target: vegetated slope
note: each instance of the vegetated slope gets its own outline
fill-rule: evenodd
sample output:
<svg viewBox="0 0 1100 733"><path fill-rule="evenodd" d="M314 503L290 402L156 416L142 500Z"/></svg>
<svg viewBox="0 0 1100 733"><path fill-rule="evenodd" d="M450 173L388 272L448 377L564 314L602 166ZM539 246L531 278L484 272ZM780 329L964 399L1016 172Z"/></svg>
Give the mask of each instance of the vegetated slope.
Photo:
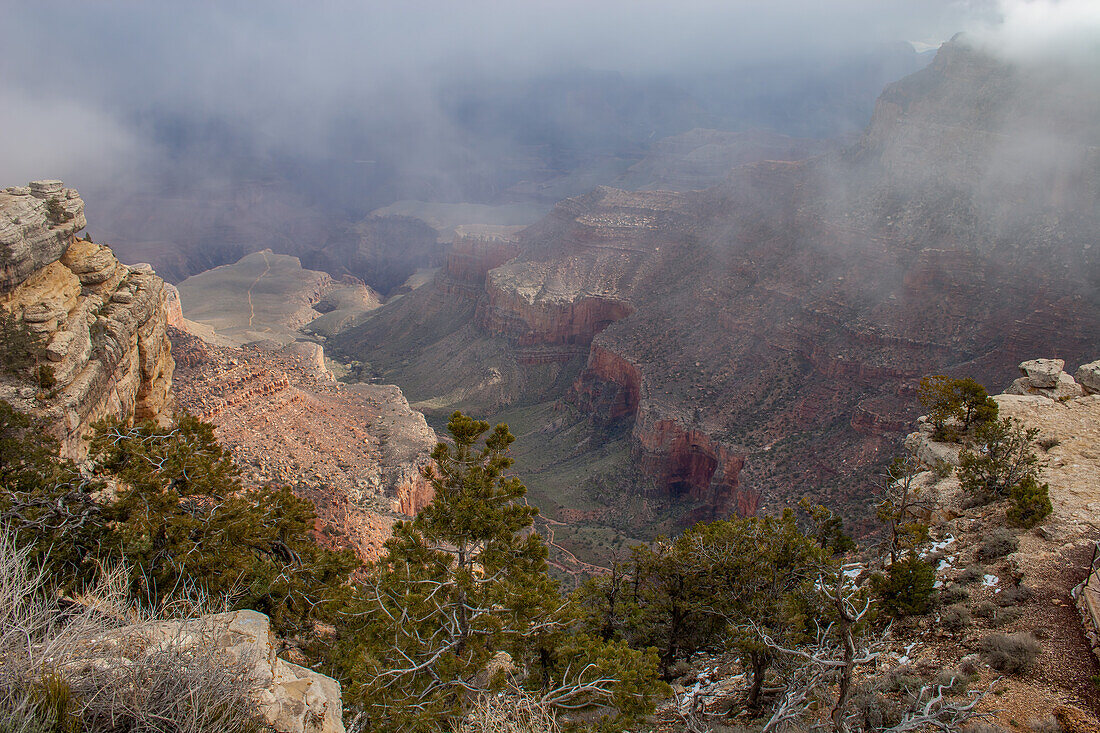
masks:
<svg viewBox="0 0 1100 733"><path fill-rule="evenodd" d="M842 154L800 162L765 162L738 168L723 184L699 193L629 193L605 188L559 203L547 217L515 237L478 249L482 268L450 259L439 278L339 338L338 348L404 388L411 401L443 413L456 406L486 413L552 402L557 416L535 451L518 464L544 506L575 503L569 492L604 498L592 520L612 522L630 497L644 499L654 523L674 504L696 519L753 511L807 494L832 505L865 505L866 478L894 449L915 408L915 381L929 372L965 373L996 386L1008 367L1039 352L1079 361L1094 350L1100 311L1095 233L1100 226L1099 90L1095 76L1058 65L1025 68L998 61L956 40L944 46L931 66L886 88L862 140ZM618 452L603 490L592 464L607 450ZM580 460L568 486L550 477L552 467ZM573 430L584 421L588 432L569 434L570 451L553 451L554 437Z"/></svg>
<svg viewBox="0 0 1100 733"><path fill-rule="evenodd" d="M923 496L935 500L940 507L932 524L936 542L925 558L936 561L941 604L967 608L974 616L954 629L944 622L947 608L896 629L898 647L915 641L908 663L915 669L944 669L959 664L960 658L980 653L983 639L994 633L1029 633L1039 639L1041 650L1034 662L1023 674L1004 677L1001 694L983 705L1005 725L1015 720L1035 729L1052 715L1079 715L1081 727L1065 726L1065 730L1095 730L1098 693L1092 680L1100 668L1089 639L1099 631L1079 612L1076 586L1086 580L1100 532L1092 521L1100 494L1100 459L1095 448L1100 432L1100 395L1086 394L1065 375L1070 385L1063 398L1055 399L1047 394L996 394L1000 417L1018 420L1027 428L1037 429L1041 470L1041 482L1048 483L1052 512L1035 530L1012 529L1005 512L1012 502L979 503L961 487L956 473L941 479L925 474ZM947 465L958 465L959 445L931 442L931 424L925 423L906 442L945 458ZM997 676L992 670L982 669L987 680ZM1077 711L1065 710L1066 705L1079 707Z"/></svg>
<svg viewBox="0 0 1100 733"><path fill-rule="evenodd" d="M342 385L326 369L321 346L303 341L284 346L270 341L239 348L214 346L182 330L169 329L178 362L175 395L179 407L214 425L219 442L232 449L246 485L286 484L314 503L318 516L318 538L335 547L350 547L364 560L375 559L395 520L415 513L431 500L431 487L420 472L437 440L421 414L411 410L398 389L391 385Z"/></svg>
<svg viewBox="0 0 1100 733"><path fill-rule="evenodd" d="M891 542L871 543L845 557L847 574L871 593L879 617L866 628L883 641L872 663L861 668L852 701L854 729L866 718L881 716L883 729L897 722L898 706L888 698L899 691L903 707L923 685L955 679L945 697L967 701L990 690L976 709L995 730L1095 731L1100 725L1096 712L1100 693L1093 681L1100 668L1095 649L1100 581L1090 566L1100 531L1093 521L1100 496L1100 457L1096 448L1100 433L1100 361L1089 366L1080 386L1066 373L1059 374L1058 388L1041 388L1028 377L1018 380L1008 393L994 396L1001 419L1020 420L1021 429L1036 431L1029 449L1037 454L1036 478L1049 490L1050 512L1029 529L1014 525L1015 498L984 495L964 479L962 452L976 448L970 437L952 443L935 441L934 416L920 418L905 443L919 462L895 470L894 499L905 485L911 505L906 520L927 528L929 536L915 541L914 554L926 563L928 607L897 608L898 595L920 593L914 580L886 594L874 579L877 573L889 573ZM759 712L744 705L751 678L745 664L726 648L696 653L671 682L676 696L657 712L665 730L682 730L683 700L689 699L725 724L760 730ZM789 668L776 672L777 687L799 678ZM902 537L900 558L905 558L908 539ZM880 483L877 499L888 499ZM831 701L816 710L829 712Z"/></svg>

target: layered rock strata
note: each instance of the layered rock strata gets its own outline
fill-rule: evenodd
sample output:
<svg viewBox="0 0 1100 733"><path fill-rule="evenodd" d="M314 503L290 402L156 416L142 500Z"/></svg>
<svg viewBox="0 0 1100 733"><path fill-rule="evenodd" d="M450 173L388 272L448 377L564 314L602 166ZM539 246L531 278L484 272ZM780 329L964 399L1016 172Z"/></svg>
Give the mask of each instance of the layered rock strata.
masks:
<svg viewBox="0 0 1100 733"><path fill-rule="evenodd" d="M232 450L247 484L279 483L292 486L296 492L312 500L318 512L317 538L327 544L353 548L363 560L375 559L398 517L412 515L432 500L431 486L420 472L437 440L421 414L412 410L398 389L391 385L344 385L336 382L326 365L320 345L300 342L285 346L269 341L238 348L216 346L174 328L171 333L177 358L176 399L180 407L215 425L218 441Z"/></svg>
<svg viewBox="0 0 1100 733"><path fill-rule="evenodd" d="M43 365L54 381L42 380L42 389L8 384L4 396L20 408L46 418L60 440L64 455L81 459L86 449L85 440L93 423L109 415L140 420L160 417L167 409L174 365L166 332L167 311L164 283L147 265L121 265L108 247L75 238L75 232L84 226L83 202L73 189L64 189L60 181L42 181L0 192L0 304L41 337L45 346Z"/></svg>

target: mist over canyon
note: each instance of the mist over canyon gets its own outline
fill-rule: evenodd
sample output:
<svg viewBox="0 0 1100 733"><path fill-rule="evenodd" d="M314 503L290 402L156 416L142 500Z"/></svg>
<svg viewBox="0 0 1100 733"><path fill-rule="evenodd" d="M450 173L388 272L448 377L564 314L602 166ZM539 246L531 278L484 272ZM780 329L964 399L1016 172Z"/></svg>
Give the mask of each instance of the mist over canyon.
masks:
<svg viewBox="0 0 1100 733"><path fill-rule="evenodd" d="M915 380L931 372L970 373L995 389L1007 366L1042 352L1083 360L1096 345L1097 112L1095 14L1082 2L932 2L908 7L856 0L821 5L790 0L770 5L694 2L673 11L659 3L464 4L414 3L403 9L333 4L306 11L291 5L195 4L186 11L143 4L50 3L9 9L0 90L0 164L13 182L52 176L80 189L96 241L107 241L123 262L146 262L183 292L183 318L195 318L218 345L298 339L322 342L346 381L393 382L437 429L454 408L506 421L532 442L518 464L547 516L616 535L649 537L694 520L774 509L807 492L865 519L866 489L915 413ZM264 322L260 295L293 305L295 317Z"/></svg>

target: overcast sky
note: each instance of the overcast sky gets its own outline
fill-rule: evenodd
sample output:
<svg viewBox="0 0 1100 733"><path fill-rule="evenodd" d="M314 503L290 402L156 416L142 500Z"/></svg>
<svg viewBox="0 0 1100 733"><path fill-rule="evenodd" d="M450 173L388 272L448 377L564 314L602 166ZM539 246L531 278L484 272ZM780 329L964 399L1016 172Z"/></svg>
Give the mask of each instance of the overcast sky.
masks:
<svg viewBox="0 0 1100 733"><path fill-rule="evenodd" d="M629 74L684 75L782 59L828 59L901 39L932 48L961 29L987 33L996 26L1010 43L1025 49L1038 37L1071 34L1087 44L1095 36L1100 4L1091 0L969 0L453 0L413 0L378 2L65 2L4 0L0 39L0 185L49 174L64 177L109 176L140 158L156 155L157 144L146 124L150 115L212 121L246 133L257 150L307 147L321 138L333 115L368 117L383 108L407 106L411 115L431 116L430 90L455 77L521 78L569 68L611 69Z"/></svg>

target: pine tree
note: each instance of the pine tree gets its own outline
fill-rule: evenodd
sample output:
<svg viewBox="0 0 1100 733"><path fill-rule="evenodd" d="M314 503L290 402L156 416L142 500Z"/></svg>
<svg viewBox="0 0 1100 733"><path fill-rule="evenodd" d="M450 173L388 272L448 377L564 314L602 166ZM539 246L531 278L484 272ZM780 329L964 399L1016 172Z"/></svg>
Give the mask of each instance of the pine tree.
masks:
<svg viewBox="0 0 1100 733"><path fill-rule="evenodd" d="M1019 527L1030 528L1035 526L1052 513L1053 509L1049 496L1049 484L1041 483L1033 476L1029 475L1024 478L1010 490L1009 495L1012 502L1006 513L1009 523Z"/></svg>
<svg viewBox="0 0 1100 733"><path fill-rule="evenodd" d="M1038 428L1028 428L1014 417L982 424L976 432L973 446L960 452L958 474L961 488L980 499L991 500L1007 497L1016 485L1028 479L1037 480L1040 471L1045 465L1036 454L1034 447L1039 432Z"/></svg>
<svg viewBox="0 0 1100 733"><path fill-rule="evenodd" d="M914 453L909 452L893 460L883 476L882 497L875 506L877 518L887 527L886 550L892 563L897 563L900 552L914 549L928 539L929 529L925 518L931 515L935 502L922 496L922 487L916 480L917 475L923 470L923 466Z"/></svg>
<svg viewBox="0 0 1100 733"><path fill-rule="evenodd" d="M489 425L456 412L447 425L454 445L438 444L432 455L434 465L425 472L435 491L434 500L412 520L397 523L383 559L377 564L343 630L345 675L357 681L349 696L362 711L364 725L371 730L436 731L458 717L471 698L509 684L526 687L547 705L563 707L612 706L620 713L644 712L652 708L654 653L634 651L621 644L567 634L573 615L547 571L547 547L531 525L538 511L524 502L526 487L505 473L513 461L506 453L514 438L503 424L489 432Z"/></svg>
<svg viewBox="0 0 1100 733"><path fill-rule="evenodd" d="M101 474L119 482L116 496L102 508L110 525L104 555L124 558L133 568L133 592L153 605L170 596L181 580L197 585L214 596L230 596L236 607L254 609L268 614L279 632L310 632L313 621L323 616L358 563L350 551L336 552L319 547L309 536L315 517L312 504L284 487L243 488L232 456L216 442L212 425L185 414L173 425L163 428L150 421L129 428L113 418L98 425L89 450Z"/></svg>
<svg viewBox="0 0 1100 733"><path fill-rule="evenodd" d="M55 580L61 585L72 585L83 579L88 579L95 570L94 554L102 544L107 531L101 505L91 498L102 486L83 477L72 463L58 457L59 445L37 420L16 410L8 402L0 401L0 521L11 530L22 544L32 546L38 562L48 561Z"/></svg>
<svg viewBox="0 0 1100 733"><path fill-rule="evenodd" d="M16 376L25 376L44 359L44 342L42 336L30 330L23 320L5 308L0 307L0 372Z"/></svg>
<svg viewBox="0 0 1100 733"><path fill-rule="evenodd" d="M998 405L981 385L971 378L956 379L943 375L923 377L918 385L918 396L922 405L927 409L934 428L934 439L955 441L972 428L994 421L998 415Z"/></svg>

